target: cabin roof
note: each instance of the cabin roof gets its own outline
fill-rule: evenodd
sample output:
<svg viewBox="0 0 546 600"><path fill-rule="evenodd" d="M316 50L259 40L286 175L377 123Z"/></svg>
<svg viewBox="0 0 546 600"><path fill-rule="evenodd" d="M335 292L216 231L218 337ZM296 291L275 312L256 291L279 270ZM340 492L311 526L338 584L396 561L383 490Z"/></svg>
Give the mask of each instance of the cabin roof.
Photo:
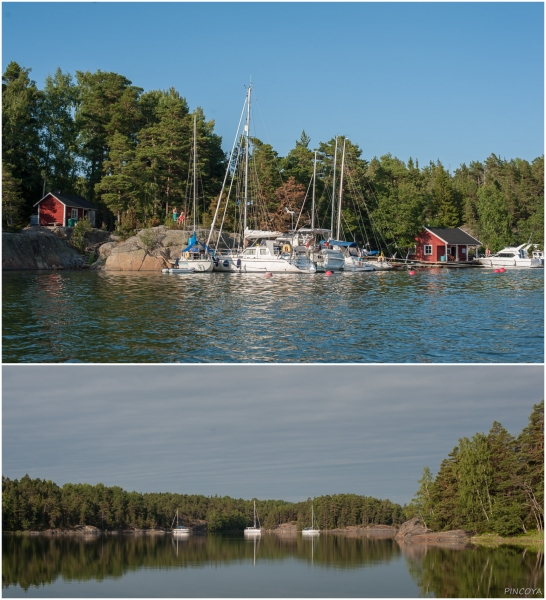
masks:
<svg viewBox="0 0 546 600"><path fill-rule="evenodd" d="M460 245L479 246L483 245L480 241L466 233L459 228L441 228L425 227L425 230L431 233L444 242L448 244Z"/></svg>
<svg viewBox="0 0 546 600"><path fill-rule="evenodd" d="M34 206L36 206L49 196L53 196L55 198L60 202L68 207L88 209L97 209L94 205L81 196L61 193L62 192L48 192L44 197L37 202Z"/></svg>

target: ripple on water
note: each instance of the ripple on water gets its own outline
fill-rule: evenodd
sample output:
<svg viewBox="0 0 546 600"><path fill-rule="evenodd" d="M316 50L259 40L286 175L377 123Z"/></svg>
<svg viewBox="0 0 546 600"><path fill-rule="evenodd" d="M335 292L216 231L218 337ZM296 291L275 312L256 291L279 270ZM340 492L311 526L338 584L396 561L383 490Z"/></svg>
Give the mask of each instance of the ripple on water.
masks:
<svg viewBox="0 0 546 600"><path fill-rule="evenodd" d="M320 362L369 362L396 363L411 362L462 363L487 362L543 362L543 270L513 271L498 275L485 270L422 269L410 278L406 272L343 274L334 277L278 275L268 279L260 275L215 274L174 277L155 274L89 272L5 272L3 278L3 362L11 362Z"/></svg>

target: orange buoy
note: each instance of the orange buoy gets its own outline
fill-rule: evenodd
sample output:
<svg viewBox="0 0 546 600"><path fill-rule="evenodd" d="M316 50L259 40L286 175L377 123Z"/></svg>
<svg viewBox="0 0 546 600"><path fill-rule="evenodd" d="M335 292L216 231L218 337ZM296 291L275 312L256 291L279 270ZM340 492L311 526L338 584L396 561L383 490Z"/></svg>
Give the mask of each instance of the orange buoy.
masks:
<svg viewBox="0 0 546 600"><path fill-rule="evenodd" d="M329 276L333 275L333 272L329 270L325 272L326 277L327 276Z"/></svg>

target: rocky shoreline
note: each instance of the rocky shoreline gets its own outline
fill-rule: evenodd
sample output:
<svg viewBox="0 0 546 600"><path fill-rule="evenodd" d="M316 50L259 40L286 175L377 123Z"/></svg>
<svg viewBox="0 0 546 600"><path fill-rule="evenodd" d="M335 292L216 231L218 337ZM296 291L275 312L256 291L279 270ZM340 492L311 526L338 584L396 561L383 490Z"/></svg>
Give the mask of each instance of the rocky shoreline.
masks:
<svg viewBox="0 0 546 600"><path fill-rule="evenodd" d="M393 538L402 546L419 545L465 546L471 544L471 533L463 530L454 530L442 532L433 532L426 527L419 517L415 517L399 527L386 525L350 526L343 528L327 530L321 530L321 534L330 535L342 535L358 537L372 536L376 537ZM169 533L173 530L167 528L147 529L132 527L115 530L102 530L94 526L86 525L80 525L70 529L53 528L42 531L4 532L14 535L74 536L85 535L90 536L106 534L111 535L127 534L140 535L161 535ZM282 523L274 529L264 529L263 532L284 535L295 535L299 533L296 523ZM190 524L193 533L206 533L207 527L207 522L201 520Z"/></svg>
<svg viewBox="0 0 546 600"><path fill-rule="evenodd" d="M142 230L124 241L117 235L97 229L85 234L85 254L78 252L70 243L73 232L73 227L50 227L33 226L16 233L2 232L2 270L27 270L76 269L89 268L93 270L124 271L158 271L171 266L175 259L180 258L183 250L187 245L192 232L160 226ZM198 239L206 241L210 230L197 229ZM232 242L232 236L223 233L222 240L227 244ZM214 234L212 242L216 242L218 235ZM90 262L89 257L95 257Z"/></svg>
<svg viewBox="0 0 546 600"><path fill-rule="evenodd" d="M2 270L32 270L81 269L89 266L87 262L88 255L93 254L103 245L107 242L119 243L112 234L96 229L86 235L85 239L86 249L86 254L79 253L70 243L74 229L70 227L58 227L50 228L35 226L24 229L18 233L2 232Z"/></svg>
<svg viewBox="0 0 546 600"><path fill-rule="evenodd" d="M463 530L453 530L441 532L434 532L427 528L419 517L414 517L402 525L395 537L396 541L402 544L409 544L468 545L471 541L471 533Z"/></svg>

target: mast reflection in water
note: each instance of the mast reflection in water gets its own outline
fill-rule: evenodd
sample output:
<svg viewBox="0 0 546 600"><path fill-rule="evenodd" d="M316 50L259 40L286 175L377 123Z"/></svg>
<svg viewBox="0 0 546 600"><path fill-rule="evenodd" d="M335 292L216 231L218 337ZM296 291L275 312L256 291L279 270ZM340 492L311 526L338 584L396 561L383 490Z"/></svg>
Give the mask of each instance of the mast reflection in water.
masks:
<svg viewBox="0 0 546 600"><path fill-rule="evenodd" d="M193 535L177 540L170 534L146 535L102 535L90 537L3 536L3 597L392 597L506 597L505 588L541 590L532 597L543 596L543 550L503 545L498 548L471 547L457 549L449 548L399 545L390 535L370 536L324 534L307 540L301 533L279 535L267 532L259 539L246 539L241 532L221 535Z"/></svg>

